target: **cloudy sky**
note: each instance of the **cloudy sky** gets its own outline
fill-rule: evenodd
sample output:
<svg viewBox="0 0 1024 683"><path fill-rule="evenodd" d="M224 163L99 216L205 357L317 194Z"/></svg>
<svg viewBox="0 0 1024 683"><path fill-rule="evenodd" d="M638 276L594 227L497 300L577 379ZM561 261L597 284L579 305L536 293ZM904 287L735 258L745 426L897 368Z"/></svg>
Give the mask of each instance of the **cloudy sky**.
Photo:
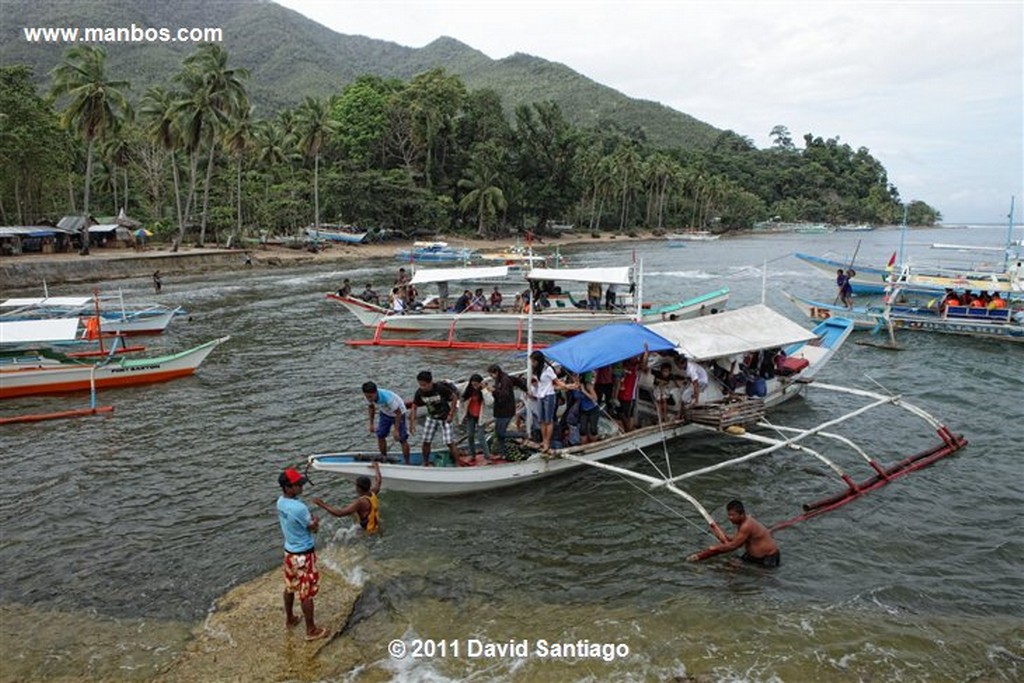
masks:
<svg viewBox="0 0 1024 683"><path fill-rule="evenodd" d="M922 199L942 211L946 223L1004 221L1012 194L1021 204L1024 183L1024 2L955 2L729 1L475 0L342 0L277 0L336 31L421 47L443 35L453 37L497 60L519 51L561 63L588 77L633 97L657 101L711 124L752 138L760 148L770 145L769 132L777 124L787 126L798 144L806 132L866 148L884 164L904 200Z"/></svg>

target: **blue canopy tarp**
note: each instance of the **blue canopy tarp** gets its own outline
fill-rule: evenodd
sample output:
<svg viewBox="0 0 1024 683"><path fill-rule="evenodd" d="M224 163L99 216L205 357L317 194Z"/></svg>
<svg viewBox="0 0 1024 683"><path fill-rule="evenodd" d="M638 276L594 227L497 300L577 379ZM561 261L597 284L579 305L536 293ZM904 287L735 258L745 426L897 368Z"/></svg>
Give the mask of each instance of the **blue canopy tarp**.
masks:
<svg viewBox="0 0 1024 683"><path fill-rule="evenodd" d="M546 358L573 372L581 373L612 364L643 353L646 350L651 352L671 350L675 348L675 344L638 323L617 323L603 326L583 333L557 343L543 350Z"/></svg>

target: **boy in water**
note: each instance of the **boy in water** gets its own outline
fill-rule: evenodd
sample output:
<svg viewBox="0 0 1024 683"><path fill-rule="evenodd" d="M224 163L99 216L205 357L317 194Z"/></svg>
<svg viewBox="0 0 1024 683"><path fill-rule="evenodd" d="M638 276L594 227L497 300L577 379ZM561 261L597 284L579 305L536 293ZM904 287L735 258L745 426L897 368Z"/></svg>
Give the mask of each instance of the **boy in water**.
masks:
<svg viewBox="0 0 1024 683"><path fill-rule="evenodd" d="M371 464L375 471L375 480L372 485L369 477L365 476L358 477L355 482L357 499L348 505L340 509L332 507L319 498L313 498L313 503L333 516L342 517L354 514L360 526L368 535L373 535L381 532L378 494L381 488L382 480L379 463L375 461Z"/></svg>

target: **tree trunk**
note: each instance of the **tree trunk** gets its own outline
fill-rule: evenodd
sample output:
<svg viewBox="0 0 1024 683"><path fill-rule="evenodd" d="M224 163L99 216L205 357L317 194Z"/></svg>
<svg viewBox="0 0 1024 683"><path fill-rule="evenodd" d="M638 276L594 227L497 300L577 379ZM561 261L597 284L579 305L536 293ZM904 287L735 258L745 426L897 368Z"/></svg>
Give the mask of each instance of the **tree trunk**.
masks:
<svg viewBox="0 0 1024 683"><path fill-rule="evenodd" d="M242 158L240 154L237 161L236 178L236 197L237 203L236 207L237 221L237 228L239 239L241 238L242 228L241 205L241 168Z"/></svg>
<svg viewBox="0 0 1024 683"><path fill-rule="evenodd" d="M182 212L179 174L176 161L176 155L172 152L170 156L171 160L175 197L175 205L179 230L179 240L184 230L184 224Z"/></svg>
<svg viewBox="0 0 1024 683"><path fill-rule="evenodd" d="M80 255L89 255L88 228L90 205L90 191L93 154L95 142L95 137L89 141L87 156L87 161L84 194L84 221L81 231L82 231Z"/></svg>
<svg viewBox="0 0 1024 683"><path fill-rule="evenodd" d="M205 235L206 231L208 207L209 191L212 174L212 170L215 157L216 149L215 145L211 144L208 161L204 187L204 195L201 222L199 241L197 246L203 246L205 242Z"/></svg>
<svg viewBox="0 0 1024 683"><path fill-rule="evenodd" d="M113 201L114 205L113 210L113 215L117 217L119 208L118 195L118 184L116 176L116 167L114 165L111 176L111 185L113 193Z"/></svg>
<svg viewBox="0 0 1024 683"><path fill-rule="evenodd" d="M183 214L179 218L179 232L171 252L176 252L184 238L185 228L185 224L191 211L195 188L198 163L198 150L194 150L190 155L190 184L188 196L185 205Z"/></svg>
<svg viewBox="0 0 1024 683"><path fill-rule="evenodd" d="M319 201L318 188L319 166L319 160L320 156L318 152L315 156L315 167L314 190L314 195L315 217L314 228L319 230L320 226L320 218Z"/></svg>
<svg viewBox="0 0 1024 683"><path fill-rule="evenodd" d="M127 217L128 214L129 192L127 166L124 169L124 190L123 194L124 200L124 204L123 208Z"/></svg>

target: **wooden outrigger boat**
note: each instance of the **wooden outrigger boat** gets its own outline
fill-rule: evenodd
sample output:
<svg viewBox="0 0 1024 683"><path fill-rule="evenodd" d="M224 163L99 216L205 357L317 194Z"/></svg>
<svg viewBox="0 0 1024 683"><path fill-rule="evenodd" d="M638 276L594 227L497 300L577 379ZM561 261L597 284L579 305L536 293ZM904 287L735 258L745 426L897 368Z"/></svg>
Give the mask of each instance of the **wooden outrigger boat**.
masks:
<svg viewBox="0 0 1024 683"><path fill-rule="evenodd" d="M472 259L477 256L477 252L471 249L451 247L447 242L439 241L416 241L411 249L400 249L395 252L395 259L411 262L460 262L467 263Z"/></svg>
<svg viewBox="0 0 1024 683"><path fill-rule="evenodd" d="M787 355L803 367L796 373L767 380L765 397L747 401L741 397L726 401L729 392L720 385L709 385L706 405L719 405L729 414L748 415L751 407L761 413L800 394L846 339L853 325L837 318L821 324L811 332L760 304L711 316L644 326L633 323L610 324L548 347L544 355L572 371L583 372L644 353L677 349L682 340L684 351L694 359L708 363L738 354L785 347ZM411 466L396 459L380 464L389 489L428 494L458 494L514 485L578 467L580 462L564 455L578 456L587 461L598 462L641 449L656 443L702 429L698 422L676 420L658 424L649 388L641 382L638 411L648 424L627 434L615 434L588 445L553 450L550 454L534 453L525 461L467 467L423 467L415 454ZM313 468L355 477L366 473L369 461L380 456L363 453L310 455L309 462ZM607 432L613 423L604 415L604 428ZM443 450L436 457L443 458Z"/></svg>
<svg viewBox="0 0 1024 683"><path fill-rule="evenodd" d="M678 233L665 234L665 239L671 241L714 241L719 239L720 235L704 230L691 230Z"/></svg>
<svg viewBox="0 0 1024 683"><path fill-rule="evenodd" d="M98 302L101 333L111 335L160 335L182 310L181 306L172 308L159 304L125 304L122 296L116 297L100 297ZM0 307L3 311L0 319L7 321L77 316L82 317L94 317L95 297L47 297L33 298L13 298L0 302Z"/></svg>
<svg viewBox="0 0 1024 683"><path fill-rule="evenodd" d="M838 508L898 478L953 454L968 443L930 414L896 395L887 395L821 383L813 379L847 339L853 324L835 317L820 324L811 333L763 306L753 306L709 317L650 326L627 324L608 325L552 346L545 353L547 358L574 372L583 372L643 353L679 349L692 358L710 362L783 346L797 371L768 380L765 398L727 397L720 386L708 385L713 399L692 411L693 420L650 421L657 413L649 392L640 391L641 406L646 406L647 423L632 432L617 433L590 444L531 453L522 461L481 464L478 457L472 466L450 466L443 453L436 454L428 468L415 453L407 465L400 460L362 452L309 455L307 467L352 478L370 473L371 461L378 461L388 489L428 495L461 494L512 486L583 467L602 469L647 486L649 492L665 490L688 501L713 529L719 526L703 504L680 486L689 479L785 449L805 454L826 465L842 488L839 492L806 505L800 514L772 526L774 531ZM896 406L919 418L937 432L939 444L885 467L849 439L829 430L868 411L884 406ZM660 467L643 449L688 434L712 432L760 444L758 450L679 474L666 447L664 467ZM764 410L806 392L809 387L866 400L865 404L807 430L770 424L763 419ZM817 436L851 447L871 471L869 478L857 483L837 462L804 443ZM618 456L639 452L660 476L649 475L606 462ZM769 429L772 436L747 431L741 427Z"/></svg>
<svg viewBox="0 0 1024 683"><path fill-rule="evenodd" d="M307 237L313 240L322 240L332 242L357 244L364 241L369 231L355 232L348 232L341 230L334 230L325 228L307 227L305 230Z"/></svg>
<svg viewBox="0 0 1024 683"><path fill-rule="evenodd" d="M226 336L205 343L185 351L156 357L142 358L108 357L102 360L85 360L72 358L49 350L39 349L0 352L0 399L32 395L60 393L161 382L191 375L216 347L230 338Z"/></svg>
<svg viewBox="0 0 1024 683"><path fill-rule="evenodd" d="M427 310L395 314L381 306L351 296L345 297L331 293L326 297L335 300L356 316L363 326L376 329L374 337L378 342L383 331L417 332L424 331L446 331L451 336L456 329L513 332L522 337L527 331L527 313L505 311L468 311L462 312ZM577 308L560 299L551 307L533 312L533 328L534 332L570 335L607 324L637 317L628 302L613 311ZM639 314L644 322L692 318L722 309L726 306L729 296L728 287L668 305L641 309ZM554 280L585 283L597 282L625 287L631 286L630 266L610 268L551 269L533 268L526 278L532 281ZM417 270L412 279L413 284L440 282L503 280L508 274L507 266Z"/></svg>

